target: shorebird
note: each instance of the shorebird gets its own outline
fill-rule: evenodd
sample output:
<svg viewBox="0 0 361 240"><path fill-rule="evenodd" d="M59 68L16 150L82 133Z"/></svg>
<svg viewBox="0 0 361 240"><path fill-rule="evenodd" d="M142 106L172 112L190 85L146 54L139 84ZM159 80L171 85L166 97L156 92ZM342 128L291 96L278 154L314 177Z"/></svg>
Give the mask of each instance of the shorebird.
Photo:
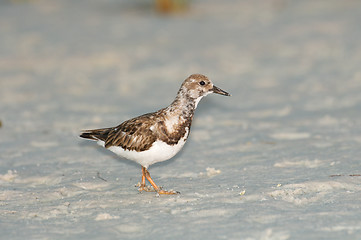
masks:
<svg viewBox="0 0 361 240"><path fill-rule="evenodd" d="M149 166L155 163L165 161L176 155L182 148L186 142L189 135L193 116L199 102L203 97L211 93L215 93L230 97L230 94L214 85L206 76L199 74L192 74L183 82L177 94L175 99L170 105L155 112L146 114L127 120L115 127L97 129L93 130L86 130L81 133L80 137L97 141L98 144L113 152L119 156L136 162L142 166L142 179L138 191L155 191L159 194L176 194L176 191L167 191L156 185L152 179L148 170ZM154 190L150 187L146 186L146 179L153 186Z"/></svg>

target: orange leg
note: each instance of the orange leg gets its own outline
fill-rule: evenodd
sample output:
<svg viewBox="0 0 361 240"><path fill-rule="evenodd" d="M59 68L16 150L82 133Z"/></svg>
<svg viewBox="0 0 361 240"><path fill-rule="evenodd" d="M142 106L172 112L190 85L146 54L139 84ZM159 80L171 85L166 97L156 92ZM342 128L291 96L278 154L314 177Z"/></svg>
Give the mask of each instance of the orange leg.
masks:
<svg viewBox="0 0 361 240"><path fill-rule="evenodd" d="M158 194L169 194L169 195L173 194L177 194L180 192L172 191L167 191L163 190L155 184L155 183L152 179L148 171L145 167L142 167L142 181L140 186L139 191L150 191L149 186L148 188L145 184L145 179L146 179L150 182L154 189Z"/></svg>
<svg viewBox="0 0 361 240"><path fill-rule="evenodd" d="M139 189L137 189L141 192L142 191L148 191L146 192L154 191L151 187L147 186L146 185L146 171L147 171L143 166L142 169L142 180L140 184L139 185Z"/></svg>
<svg viewBox="0 0 361 240"><path fill-rule="evenodd" d="M146 185L145 178L146 180L145 175L145 169L146 168L142 167L142 178L141 187L145 187Z"/></svg>

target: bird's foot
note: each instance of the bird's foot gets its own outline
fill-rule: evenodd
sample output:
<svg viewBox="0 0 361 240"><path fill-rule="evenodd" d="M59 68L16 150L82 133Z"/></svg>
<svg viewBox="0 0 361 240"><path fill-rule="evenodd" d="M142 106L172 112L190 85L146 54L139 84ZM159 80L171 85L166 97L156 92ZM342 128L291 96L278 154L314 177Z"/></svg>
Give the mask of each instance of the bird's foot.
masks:
<svg viewBox="0 0 361 240"><path fill-rule="evenodd" d="M173 195L180 194L180 192L172 190L168 191L160 189L160 190L157 191L157 192L160 196L161 194L168 195Z"/></svg>
<svg viewBox="0 0 361 240"><path fill-rule="evenodd" d="M140 193L142 191L148 191L146 192L153 191L157 192L158 195L171 195L178 194L181 192L173 191L174 190L169 191L163 190L162 187L156 185L155 183L150 176L149 172L148 171L145 167L142 167L142 182L140 183L138 183ZM148 187L147 187L145 183L146 179L150 182L153 187L154 188Z"/></svg>
<svg viewBox="0 0 361 240"><path fill-rule="evenodd" d="M138 190L140 192L144 191L147 192L155 192L155 190L152 186L148 186L144 184L140 183L139 183L135 186L138 187L139 187Z"/></svg>
<svg viewBox="0 0 361 240"><path fill-rule="evenodd" d="M139 183L135 186L138 187L138 191L141 192L145 191L146 192L157 192L157 194L162 195L171 195L180 194L180 192L172 190L168 191L162 189L160 186L158 190L154 189L154 187L145 185L144 183L144 185L141 183Z"/></svg>

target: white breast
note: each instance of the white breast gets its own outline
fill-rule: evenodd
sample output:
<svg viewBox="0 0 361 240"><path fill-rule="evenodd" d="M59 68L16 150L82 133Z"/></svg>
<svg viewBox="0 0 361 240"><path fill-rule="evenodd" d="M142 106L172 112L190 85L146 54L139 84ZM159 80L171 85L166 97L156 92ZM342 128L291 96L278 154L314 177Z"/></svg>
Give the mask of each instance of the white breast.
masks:
<svg viewBox="0 0 361 240"><path fill-rule="evenodd" d="M187 127L185 136L179 140L177 144L173 145L169 145L166 143L159 140L155 141L149 149L144 151L139 152L131 150L125 150L121 147L116 146L112 146L108 148L111 151L120 156L138 163L146 168L155 163L165 161L171 158L177 154L181 150L185 143L188 136L189 129ZM104 141L98 141L98 145L104 146Z"/></svg>

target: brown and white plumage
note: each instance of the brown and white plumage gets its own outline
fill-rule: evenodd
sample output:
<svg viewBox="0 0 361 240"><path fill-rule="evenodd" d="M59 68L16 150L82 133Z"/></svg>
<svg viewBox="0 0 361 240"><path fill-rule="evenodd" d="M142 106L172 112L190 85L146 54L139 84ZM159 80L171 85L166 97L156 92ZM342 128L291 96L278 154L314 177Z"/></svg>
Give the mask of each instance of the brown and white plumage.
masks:
<svg viewBox="0 0 361 240"><path fill-rule="evenodd" d="M205 76L200 74L193 74L186 79L181 86L174 101L168 107L161 109L156 112L145 114L126 121L115 127L91 130L87 130L82 133L80 137L97 141L101 145L120 156L136 162L142 165L142 171L143 175L140 190L147 190L145 183L145 178L150 181L156 191L161 194L172 194L175 192L168 192L160 189L151 179L147 168L152 164L170 159L182 149L188 137L194 113L201 98L212 92L227 96L231 96L228 93L214 86L212 82Z"/></svg>

